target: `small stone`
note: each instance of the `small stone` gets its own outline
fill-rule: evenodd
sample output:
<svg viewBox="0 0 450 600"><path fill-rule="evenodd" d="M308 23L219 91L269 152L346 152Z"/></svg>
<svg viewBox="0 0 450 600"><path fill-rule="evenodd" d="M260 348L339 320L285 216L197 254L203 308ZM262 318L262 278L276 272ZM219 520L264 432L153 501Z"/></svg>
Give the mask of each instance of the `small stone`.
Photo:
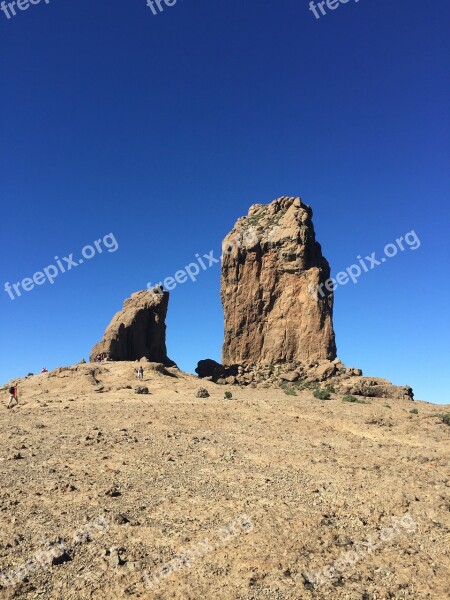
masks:
<svg viewBox="0 0 450 600"><path fill-rule="evenodd" d="M61 565L66 563L72 561L72 559L70 555L64 550L63 551L52 558L52 565L55 566Z"/></svg>
<svg viewBox="0 0 450 600"><path fill-rule="evenodd" d="M119 525L124 525L130 523L130 521L127 516L121 513L118 513L114 518L114 522Z"/></svg>
<svg viewBox="0 0 450 600"><path fill-rule="evenodd" d="M135 393L138 394L142 394L144 395L149 394L149 389L145 386L136 386L135 389Z"/></svg>

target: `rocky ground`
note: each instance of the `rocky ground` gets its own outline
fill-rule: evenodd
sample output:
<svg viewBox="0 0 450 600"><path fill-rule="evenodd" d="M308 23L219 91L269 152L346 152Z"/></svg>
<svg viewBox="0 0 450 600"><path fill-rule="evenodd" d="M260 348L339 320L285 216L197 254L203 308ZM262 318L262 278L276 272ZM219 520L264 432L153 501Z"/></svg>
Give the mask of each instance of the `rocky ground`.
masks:
<svg viewBox="0 0 450 600"><path fill-rule="evenodd" d="M294 599L370 600L411 598L415 600L448 598L450 576L449 537L450 520L449 427L439 416L450 408L406 400L358 396L354 402L344 402L342 393L331 393L330 401L317 399L311 390L220 386L170 368L163 373L144 363L147 394L135 394L134 362L81 365L19 381L20 406L7 411L7 392L0 413L3 434L0 443L0 509L3 523L0 532L0 598L72 600L130 598L213 600ZM210 397L196 398L198 387L207 388Z"/></svg>

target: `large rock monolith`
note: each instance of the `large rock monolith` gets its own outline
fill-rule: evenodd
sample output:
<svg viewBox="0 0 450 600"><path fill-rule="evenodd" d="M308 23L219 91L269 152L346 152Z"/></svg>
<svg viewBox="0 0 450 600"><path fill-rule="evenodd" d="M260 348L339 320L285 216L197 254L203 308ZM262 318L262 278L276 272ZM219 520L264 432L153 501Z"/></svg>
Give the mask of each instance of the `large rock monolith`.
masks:
<svg viewBox="0 0 450 600"><path fill-rule="evenodd" d="M116 361L133 361L145 358L156 363L162 363L166 366L172 366L176 364L167 357L166 342L166 329L165 320L167 312L169 297L169 292L141 291L135 293L124 302L123 309L116 314L107 328L102 339L92 350L90 360L95 361L97 356L103 354Z"/></svg>
<svg viewBox="0 0 450 600"><path fill-rule="evenodd" d="M224 365L259 365L326 359L333 360L336 356L336 346L332 320L333 294L322 285L330 276L330 268L315 237L311 208L303 203L300 198L282 197L267 205L257 204L250 208L247 216L238 219L233 229L224 239L221 286L221 295L224 313L225 329L222 357Z"/></svg>

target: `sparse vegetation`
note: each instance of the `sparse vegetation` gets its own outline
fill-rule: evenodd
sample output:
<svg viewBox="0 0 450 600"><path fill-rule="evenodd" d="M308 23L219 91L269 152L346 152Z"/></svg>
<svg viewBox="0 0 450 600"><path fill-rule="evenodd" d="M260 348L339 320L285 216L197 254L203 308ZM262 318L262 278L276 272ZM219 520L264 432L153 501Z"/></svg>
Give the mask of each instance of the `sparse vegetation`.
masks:
<svg viewBox="0 0 450 600"><path fill-rule="evenodd" d="M416 414L417 416L418 412L419 412L417 408L415 408L409 411L412 414Z"/></svg>
<svg viewBox="0 0 450 600"><path fill-rule="evenodd" d="M352 403L356 403L358 402L358 398L356 396L350 395L346 395L343 397L343 401L346 402Z"/></svg>
<svg viewBox="0 0 450 600"><path fill-rule="evenodd" d="M301 385L301 389L304 390L315 390L319 387L317 383L313 382L307 382L298 384Z"/></svg>
<svg viewBox="0 0 450 600"><path fill-rule="evenodd" d="M329 400L331 396L330 392L324 389L316 388L318 389L315 389L313 394L315 398L323 400Z"/></svg>
<svg viewBox="0 0 450 600"><path fill-rule="evenodd" d="M386 404L382 405L386 408L392 409L390 408L392 407L388 404Z"/></svg>
<svg viewBox="0 0 450 600"><path fill-rule="evenodd" d="M287 395L293 396L297 396L297 394L295 390L291 387L289 386L285 386L284 388L283 386L284 393Z"/></svg>
<svg viewBox="0 0 450 600"><path fill-rule="evenodd" d="M254 227L258 227L259 224L261 220L264 215L264 212L262 211L252 216L247 218L247 221L250 226Z"/></svg>
<svg viewBox="0 0 450 600"><path fill-rule="evenodd" d="M325 389L329 392L332 393L336 393L336 391L333 385L329 384L327 384Z"/></svg>
<svg viewBox="0 0 450 600"><path fill-rule="evenodd" d="M342 400L343 402L354 403L363 404L367 404L367 402L355 396L351 395L345 395Z"/></svg>
<svg viewBox="0 0 450 600"><path fill-rule="evenodd" d="M449 426L450 426L450 413L447 413L440 415L440 418L442 422L443 423Z"/></svg>
<svg viewBox="0 0 450 600"><path fill-rule="evenodd" d="M292 382L290 385L294 388L298 390L300 390L304 389L304 386L302 382L300 381L295 381L297 382Z"/></svg>
<svg viewBox="0 0 450 600"><path fill-rule="evenodd" d="M226 391L224 394L224 399L228 400L232 399L233 396L231 392L230 391Z"/></svg>

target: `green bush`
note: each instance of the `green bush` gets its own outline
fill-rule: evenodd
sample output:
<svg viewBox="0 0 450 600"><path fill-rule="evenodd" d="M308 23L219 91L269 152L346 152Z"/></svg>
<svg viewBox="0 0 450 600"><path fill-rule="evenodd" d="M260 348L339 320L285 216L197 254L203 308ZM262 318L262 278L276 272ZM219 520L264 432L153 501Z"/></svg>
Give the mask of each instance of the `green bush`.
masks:
<svg viewBox="0 0 450 600"><path fill-rule="evenodd" d="M336 391L333 385L329 384L324 388L329 392L332 393L336 393Z"/></svg>
<svg viewBox="0 0 450 600"><path fill-rule="evenodd" d="M440 414L441 421L445 424L449 426L450 426L450 413L446 413L441 415Z"/></svg>
<svg viewBox="0 0 450 600"><path fill-rule="evenodd" d="M314 382L307 382L303 383L299 382L302 390L314 390L318 389L318 384Z"/></svg>
<svg viewBox="0 0 450 600"><path fill-rule="evenodd" d="M343 402L353 403L364 404L368 404L368 402L352 395L345 395L342 400L343 400Z"/></svg>
<svg viewBox="0 0 450 600"><path fill-rule="evenodd" d="M416 414L417 416L418 412L418 409L415 408L409 411L411 414Z"/></svg>
<svg viewBox="0 0 450 600"><path fill-rule="evenodd" d="M346 402L353 403L357 403L361 401L356 397L352 395L346 395L343 397L343 401Z"/></svg>
<svg viewBox="0 0 450 600"><path fill-rule="evenodd" d="M313 394L315 398L323 400L327 400L331 398L330 392L329 392L326 390L316 388Z"/></svg>
<svg viewBox="0 0 450 600"><path fill-rule="evenodd" d="M295 390L291 387L283 387L284 393L287 395L293 396L297 396L297 394Z"/></svg>
<svg viewBox="0 0 450 600"><path fill-rule="evenodd" d="M224 399L231 400L233 396L231 392L230 391L226 391L224 394Z"/></svg>

